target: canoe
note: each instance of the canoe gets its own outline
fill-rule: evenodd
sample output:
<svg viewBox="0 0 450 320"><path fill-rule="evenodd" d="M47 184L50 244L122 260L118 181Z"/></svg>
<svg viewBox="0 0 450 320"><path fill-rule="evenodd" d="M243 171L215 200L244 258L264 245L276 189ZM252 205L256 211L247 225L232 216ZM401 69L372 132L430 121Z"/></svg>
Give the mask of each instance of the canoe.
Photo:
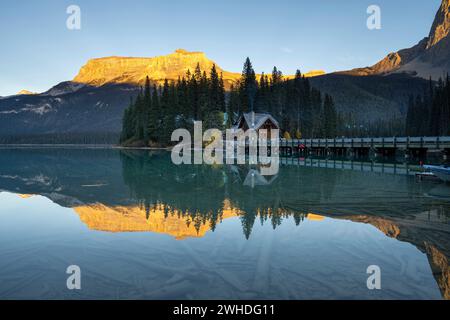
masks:
<svg viewBox="0 0 450 320"><path fill-rule="evenodd" d="M431 172L440 179L446 182L450 182L450 167L444 166L439 166L425 165L423 167Z"/></svg>

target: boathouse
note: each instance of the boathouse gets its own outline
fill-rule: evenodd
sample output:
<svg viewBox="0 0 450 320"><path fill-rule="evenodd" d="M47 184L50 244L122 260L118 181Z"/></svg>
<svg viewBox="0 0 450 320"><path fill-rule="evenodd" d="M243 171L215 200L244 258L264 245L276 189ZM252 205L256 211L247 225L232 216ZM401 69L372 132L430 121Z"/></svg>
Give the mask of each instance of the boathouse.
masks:
<svg viewBox="0 0 450 320"><path fill-rule="evenodd" d="M237 130L241 129L245 132L249 129L254 129L257 133L261 129L266 129L269 137L271 136L270 133L272 129L280 129L278 121L273 118L270 114L266 113L262 113L248 112L250 113L245 113L239 118L237 122L231 129Z"/></svg>

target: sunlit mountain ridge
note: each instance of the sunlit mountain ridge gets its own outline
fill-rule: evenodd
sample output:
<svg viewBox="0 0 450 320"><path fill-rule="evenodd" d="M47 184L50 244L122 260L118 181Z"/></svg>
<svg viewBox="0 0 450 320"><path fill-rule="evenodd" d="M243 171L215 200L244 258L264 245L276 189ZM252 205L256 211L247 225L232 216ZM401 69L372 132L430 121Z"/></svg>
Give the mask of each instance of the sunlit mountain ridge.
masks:
<svg viewBox="0 0 450 320"><path fill-rule="evenodd" d="M241 78L241 73L225 71L220 66L210 59L202 52L192 52L182 49L178 49L174 52L167 55L147 58L135 57L120 57L116 56L93 59L89 60L80 70L73 80L73 82L97 86L108 84L126 84L143 85L147 76L154 82L161 83L166 79L171 81L175 81L180 77L185 76L188 71L192 74L195 70L198 64L201 70L208 73L212 66L216 64L217 71L223 75L224 84L227 88ZM316 70L303 74L307 77L310 77L324 74L324 71ZM293 78L293 76L286 76L286 78Z"/></svg>

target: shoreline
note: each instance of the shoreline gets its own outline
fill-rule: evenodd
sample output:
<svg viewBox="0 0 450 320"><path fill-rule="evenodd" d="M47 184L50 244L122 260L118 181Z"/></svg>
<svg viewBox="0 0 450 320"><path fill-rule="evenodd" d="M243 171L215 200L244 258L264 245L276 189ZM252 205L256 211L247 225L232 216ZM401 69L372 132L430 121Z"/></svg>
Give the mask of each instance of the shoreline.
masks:
<svg viewBox="0 0 450 320"><path fill-rule="evenodd" d="M161 151L162 150L167 151L171 151L172 149L172 147L135 147L119 146L115 145L111 147L114 149L118 149L131 150L157 150Z"/></svg>
<svg viewBox="0 0 450 320"><path fill-rule="evenodd" d="M100 148L106 149L109 148L114 148L114 145L100 144L0 144L0 149L15 148Z"/></svg>
<svg viewBox="0 0 450 320"><path fill-rule="evenodd" d="M135 150L163 150L170 151L173 147L129 147L117 145L109 144L0 144L0 149L17 148L76 148L99 149L114 149Z"/></svg>

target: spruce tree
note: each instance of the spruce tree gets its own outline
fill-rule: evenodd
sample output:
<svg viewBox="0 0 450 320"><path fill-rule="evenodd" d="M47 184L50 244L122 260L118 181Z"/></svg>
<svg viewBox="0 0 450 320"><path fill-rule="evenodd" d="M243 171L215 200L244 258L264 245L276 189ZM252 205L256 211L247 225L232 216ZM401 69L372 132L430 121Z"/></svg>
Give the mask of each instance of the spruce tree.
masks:
<svg viewBox="0 0 450 320"><path fill-rule="evenodd" d="M255 98L258 88L255 71L253 69L252 64L249 58L247 57L246 61L245 61L241 77L240 84L240 90L239 90L241 105L241 112L246 113L244 112L254 111L254 106Z"/></svg>
<svg viewBox="0 0 450 320"><path fill-rule="evenodd" d="M203 120L208 113L209 88L209 83L206 71L203 71L198 86L198 96L199 116L198 120Z"/></svg>
<svg viewBox="0 0 450 320"><path fill-rule="evenodd" d="M149 134L150 138L152 141L157 143L161 141L161 114L159 98L158 86L156 83L153 88L152 95L152 101L150 113Z"/></svg>
<svg viewBox="0 0 450 320"><path fill-rule="evenodd" d="M142 118L143 124L143 138L146 142L146 144L149 140L149 127L150 123L151 103L151 93L150 80L148 76L146 78L144 90L143 107L142 105L143 120Z"/></svg>
<svg viewBox="0 0 450 320"><path fill-rule="evenodd" d="M169 83L167 79L165 79L164 82L161 94L160 103L161 116L162 120L161 125L161 140L164 144L168 142L169 132L171 128L172 122L170 118L172 114L172 107L170 104L170 88Z"/></svg>
<svg viewBox="0 0 450 320"><path fill-rule="evenodd" d="M229 99L228 98L227 109L227 127L231 127L237 120L237 116L239 113L240 108L239 93L237 88L232 84L230 88Z"/></svg>
<svg viewBox="0 0 450 320"><path fill-rule="evenodd" d="M222 117L224 99L223 92L223 79L222 82L217 72L215 64L211 68L209 81L207 81L208 85L208 96L207 109L204 113L204 117L206 128L221 128L223 123L223 115Z"/></svg>
<svg viewBox="0 0 450 320"><path fill-rule="evenodd" d="M125 142L133 137L134 131L134 127L135 125L133 119L133 113L132 115L134 105L133 100L131 97L130 100L129 107L125 108L123 117L122 122L122 130L120 138L120 143L121 143Z"/></svg>
<svg viewBox="0 0 450 320"><path fill-rule="evenodd" d="M143 140L144 136L144 99L142 90L142 86L136 100L135 105L134 109L135 109L134 113L136 125L135 130L135 138L138 140Z"/></svg>
<svg viewBox="0 0 450 320"><path fill-rule="evenodd" d="M300 138L298 137L301 136L301 115L302 101L301 97L303 93L302 90L303 86L303 82L302 75L300 71L301 70L297 70L295 75L294 82L294 95L295 115L296 121L295 126L296 130L295 134L296 138Z"/></svg>
<svg viewBox="0 0 450 320"><path fill-rule="evenodd" d="M186 74L187 88L187 99L189 108L188 111L188 118L194 120L200 119L199 118L198 96L198 85L194 74L191 74L189 70L188 70Z"/></svg>
<svg viewBox="0 0 450 320"><path fill-rule="evenodd" d="M276 117L282 120L283 114L283 99L282 76L282 72L275 67L274 66L272 73L270 90L271 100L271 108L270 113Z"/></svg>
<svg viewBox="0 0 450 320"><path fill-rule="evenodd" d="M265 108L264 103L265 105L265 77L264 72L263 72L260 77L259 84L259 89L256 94L255 101L255 108L254 106L255 112L263 112Z"/></svg>
<svg viewBox="0 0 450 320"><path fill-rule="evenodd" d="M221 71L219 82L219 107L222 112L224 112L226 111L226 107L225 90L224 80L223 78L223 74Z"/></svg>

